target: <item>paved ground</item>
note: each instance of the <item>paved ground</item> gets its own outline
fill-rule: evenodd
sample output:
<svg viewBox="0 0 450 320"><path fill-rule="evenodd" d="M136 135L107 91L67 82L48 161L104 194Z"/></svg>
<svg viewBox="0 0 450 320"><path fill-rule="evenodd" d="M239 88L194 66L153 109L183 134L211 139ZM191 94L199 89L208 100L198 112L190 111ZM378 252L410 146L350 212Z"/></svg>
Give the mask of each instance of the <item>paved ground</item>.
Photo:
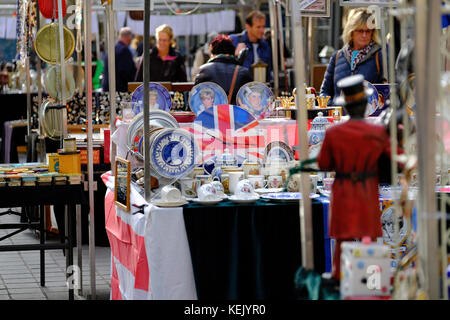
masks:
<svg viewBox="0 0 450 320"><path fill-rule="evenodd" d="M46 281L44 288L40 286L40 251L0 252L0 300L68 300L68 290L65 277L66 260L62 248L58 250L47 250L45 257L46 267L45 271ZM96 247L95 248L96 264L96 300L108 300L110 295L110 247ZM75 299L92 299L91 293L89 251L88 245L82 245L82 275L83 291L81 295L75 295ZM23 232L1 241L0 245L17 244L39 244L38 234L33 230L29 229ZM20 219L19 215L7 214L0 216L0 223L18 223ZM0 230L0 238L14 230ZM77 249L74 248L74 265L78 264ZM47 239L46 242L57 242L57 239ZM14 211L21 211L17 207ZM0 213L7 210L0 209Z"/></svg>

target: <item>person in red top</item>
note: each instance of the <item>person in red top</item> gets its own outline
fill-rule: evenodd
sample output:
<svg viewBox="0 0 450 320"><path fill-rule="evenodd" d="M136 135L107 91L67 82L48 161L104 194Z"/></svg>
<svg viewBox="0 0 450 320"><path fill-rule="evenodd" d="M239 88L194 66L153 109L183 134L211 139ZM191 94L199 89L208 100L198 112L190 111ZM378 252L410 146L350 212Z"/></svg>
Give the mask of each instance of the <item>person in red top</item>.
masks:
<svg viewBox="0 0 450 320"><path fill-rule="evenodd" d="M332 186L330 213L329 236L336 239L335 252L333 262L333 276L336 280L340 280L340 246L343 241L351 241L367 236L373 241L382 236L379 196L378 160L383 154L390 155L390 139L387 131L384 126L372 124L364 119L367 103L368 91L364 85L364 79L362 75L355 75L343 79L337 83L343 94L340 98L344 100L344 107L350 116L348 121L328 128L317 160L319 168L324 171L336 171L334 182Z"/></svg>

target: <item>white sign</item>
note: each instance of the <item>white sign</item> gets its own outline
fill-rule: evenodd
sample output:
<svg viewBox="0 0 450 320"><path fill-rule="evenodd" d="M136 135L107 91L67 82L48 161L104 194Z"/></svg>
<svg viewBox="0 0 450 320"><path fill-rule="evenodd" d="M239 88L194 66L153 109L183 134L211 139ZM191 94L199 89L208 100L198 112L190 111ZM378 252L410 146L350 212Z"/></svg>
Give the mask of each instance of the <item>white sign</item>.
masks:
<svg viewBox="0 0 450 320"><path fill-rule="evenodd" d="M302 0L304 1L300 1L299 5L302 17L329 17L330 15L330 0Z"/></svg>
<svg viewBox="0 0 450 320"><path fill-rule="evenodd" d="M398 0L392 0L394 1L388 0L340 0L340 6L369 6L373 5L380 6L389 6L393 5L394 6L398 6Z"/></svg>
<svg viewBox="0 0 450 320"><path fill-rule="evenodd" d="M139 11L144 10L144 0L113 0L113 10L118 11L132 11L136 10ZM221 0L167 0L167 3L180 2L191 2L202 3L207 4L205 3L214 4L221 4ZM160 0L153 0L154 5L155 4L164 4L165 2L166 1Z"/></svg>

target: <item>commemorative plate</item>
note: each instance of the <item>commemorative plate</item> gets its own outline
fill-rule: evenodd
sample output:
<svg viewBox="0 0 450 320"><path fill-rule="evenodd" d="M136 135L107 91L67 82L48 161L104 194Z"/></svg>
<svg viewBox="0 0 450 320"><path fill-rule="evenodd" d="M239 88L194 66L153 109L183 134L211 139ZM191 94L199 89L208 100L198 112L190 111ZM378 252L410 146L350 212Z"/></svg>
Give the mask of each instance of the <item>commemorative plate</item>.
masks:
<svg viewBox="0 0 450 320"><path fill-rule="evenodd" d="M213 205L217 204L223 200L222 198L218 199L210 200L200 200L199 198L195 198L190 200L193 201L193 202L205 205Z"/></svg>
<svg viewBox="0 0 450 320"><path fill-rule="evenodd" d="M193 87L189 93L189 105L191 110L197 115L198 115L203 111L217 105L228 104L228 99L226 94L222 87L215 83L211 82L204 82L198 84Z"/></svg>
<svg viewBox="0 0 450 320"><path fill-rule="evenodd" d="M149 106L151 110L161 110L169 112L171 107L171 98L169 93L167 89L163 86L159 84L154 82L149 82ZM136 88L132 94L131 99L132 104L133 102L133 110L136 115L143 111L143 100L144 88L142 84Z"/></svg>
<svg viewBox="0 0 450 320"><path fill-rule="evenodd" d="M196 164L196 156L198 152L198 146L192 134L184 129L175 129L171 128L157 131L150 139L150 165L160 176L167 178L176 178L184 176L192 171Z"/></svg>
<svg viewBox="0 0 450 320"><path fill-rule="evenodd" d="M140 113L135 116L128 126L127 135L127 143L128 149L142 159L143 155L142 149L144 130L143 123L144 113ZM179 128L179 125L175 118L167 112L160 110L152 110L150 113L150 135L152 135L152 132L156 131L162 128Z"/></svg>
<svg viewBox="0 0 450 320"><path fill-rule="evenodd" d="M294 160L294 154L291 148L285 143L281 141L273 141L267 145L264 151L264 158L263 162L268 163L272 160L279 159L277 160L282 160L288 162Z"/></svg>
<svg viewBox="0 0 450 320"><path fill-rule="evenodd" d="M242 86L239 90L237 94L237 104L242 108L248 111L252 114L258 119L263 118L270 113L269 108L273 101L274 97L273 93L269 87L264 84L260 82L255 81L246 84Z"/></svg>
<svg viewBox="0 0 450 320"><path fill-rule="evenodd" d="M261 195L261 198L270 200L279 201L297 201L302 198L302 194L299 192L282 192L278 193L270 193ZM319 197L319 195L311 193L309 198L313 199Z"/></svg>
<svg viewBox="0 0 450 320"><path fill-rule="evenodd" d="M260 197L261 196L257 195L247 198L240 198L234 195L228 197L228 199L235 203L245 204L248 203L252 203L260 199Z"/></svg>
<svg viewBox="0 0 450 320"><path fill-rule="evenodd" d="M373 90L372 94L368 97L368 107L366 113L369 117L370 116L376 112L379 107L379 97L378 92L374 85L371 83L367 81L365 81L369 89Z"/></svg>

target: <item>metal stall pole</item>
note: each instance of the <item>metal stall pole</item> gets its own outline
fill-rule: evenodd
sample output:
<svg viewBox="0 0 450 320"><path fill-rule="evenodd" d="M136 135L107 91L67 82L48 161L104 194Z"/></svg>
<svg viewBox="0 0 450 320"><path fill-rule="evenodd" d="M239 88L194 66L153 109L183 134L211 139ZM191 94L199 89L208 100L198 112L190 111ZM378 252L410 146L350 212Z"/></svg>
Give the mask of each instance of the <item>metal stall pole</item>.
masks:
<svg viewBox="0 0 450 320"><path fill-rule="evenodd" d="M388 21L391 34L389 44L390 48L389 55L389 73L387 74L390 86L390 96L392 113L389 125L391 149L396 156L396 151L398 147L397 138L397 110L399 103L397 97L397 88L395 82L395 40L394 19L393 15L388 15ZM400 204L400 194L396 193L395 195L394 208L394 242L399 241L399 217L401 211ZM391 157L391 185L396 188L398 184L397 161L397 156ZM400 248L395 248L395 255L396 267L398 267L400 262ZM384 26L384 18L380 23ZM384 45L382 49L387 49ZM386 13L390 13L387 9Z"/></svg>
<svg viewBox="0 0 450 320"><path fill-rule="evenodd" d="M64 38L63 19L62 10L58 10L58 22L59 40L60 62L60 67L61 95L60 104L64 107L66 104L65 95L66 91L65 74L65 53ZM60 144L61 149L63 146L63 139L67 137L67 111L65 107L61 109L62 113L62 132ZM58 8L62 8L62 0L58 0Z"/></svg>
<svg viewBox="0 0 450 320"><path fill-rule="evenodd" d="M279 80L278 57L278 48L277 44L278 26L276 19L276 16L274 0L269 0L269 10L271 29L271 36L272 58L272 66L274 86L274 94L277 98L279 89Z"/></svg>
<svg viewBox="0 0 450 320"><path fill-rule="evenodd" d="M285 59L284 46L285 46L283 29L282 16L282 9L279 1L277 0L276 5L277 21L277 25L279 37L279 47L281 67L283 74L284 72L286 91L288 91L288 77L286 71Z"/></svg>
<svg viewBox="0 0 450 320"><path fill-rule="evenodd" d="M150 80L150 69L149 65L150 61L149 47L150 27L150 13L153 6L153 1L149 0L145 0L144 7L144 22L143 67L143 84L144 88L143 93L143 102L144 108L143 113L144 117L144 170L145 192L145 197L146 201L150 201L151 188L150 173L150 155L148 154L149 150L149 130L150 132L149 123L150 114L149 105L149 89L148 84Z"/></svg>
<svg viewBox="0 0 450 320"><path fill-rule="evenodd" d="M42 131L40 123L40 121L37 121L38 125L38 142L37 142L39 146L39 156L37 160L39 162L45 162L45 140ZM38 111L42 103L42 87L41 76L42 72L41 61L39 58L36 65L37 73L38 101ZM39 8L39 3L40 2L36 1L36 9L37 19L36 24L37 30L39 30L41 25L41 14Z"/></svg>
<svg viewBox="0 0 450 320"><path fill-rule="evenodd" d="M87 116L87 135L88 173L89 199L89 246L90 268L91 299L96 300L96 286L95 263L95 222L94 207L93 158L92 134L93 132L92 117L92 53L91 32L92 34L91 22L92 18L91 13L91 0L86 0L84 11L85 17L84 21L85 31L85 76Z"/></svg>
<svg viewBox="0 0 450 320"><path fill-rule="evenodd" d="M387 43L386 39L385 20L385 10L383 10L380 6L380 15L381 19L380 24L381 30L382 50L382 55L383 71L383 75L385 79L389 79L388 74L388 68L387 63L388 59L387 54ZM393 48L389 49L392 50ZM390 31L393 32L393 30Z"/></svg>
<svg viewBox="0 0 450 320"><path fill-rule="evenodd" d="M437 98L437 90L439 83L439 57L440 23L440 10L441 2L434 0L416 0L416 73L417 85L416 90L417 114L416 118L417 124L418 170L419 189L417 218L418 229L418 266L423 270L424 278L424 289L430 299L434 300L439 299L439 268L438 259L439 255L438 244L438 230L435 189L435 168L436 140L435 117Z"/></svg>
<svg viewBox="0 0 450 320"><path fill-rule="evenodd" d="M116 115L116 93L115 70L115 17L111 2L109 1L107 5L106 16L107 14L106 27L107 33L108 55L109 98L110 112L110 136L112 136L116 129L115 125ZM110 158L112 175L115 175L115 166L116 148L116 144L110 138Z"/></svg>
<svg viewBox="0 0 450 320"><path fill-rule="evenodd" d="M295 102L297 110L297 121L300 150L300 161L306 160L308 156L307 119L307 111L306 106L304 85L305 79L305 72L304 68L305 64L303 45L303 33L301 13L298 1L291 1L291 12L292 34L298 35L293 37L294 43L295 79L297 91ZM309 198L310 190L309 173L301 173L301 192L303 196L300 200L300 210L299 208L300 222L301 250L302 258L302 266L307 269L314 269L313 235L312 220L311 199Z"/></svg>

